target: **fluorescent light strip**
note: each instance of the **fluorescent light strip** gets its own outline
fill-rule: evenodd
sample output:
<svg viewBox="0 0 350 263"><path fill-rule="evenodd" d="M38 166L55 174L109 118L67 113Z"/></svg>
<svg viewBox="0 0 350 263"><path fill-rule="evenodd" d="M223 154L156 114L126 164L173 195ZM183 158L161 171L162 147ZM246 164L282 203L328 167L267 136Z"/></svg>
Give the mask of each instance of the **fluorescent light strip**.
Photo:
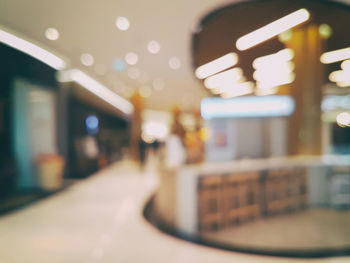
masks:
<svg viewBox="0 0 350 263"><path fill-rule="evenodd" d="M237 82L241 81L243 78L243 73L242 69L237 67L212 76L205 79L204 84L208 89L218 88L218 87L230 85Z"/></svg>
<svg viewBox="0 0 350 263"><path fill-rule="evenodd" d="M129 115L133 113L134 109L132 104L109 89L92 78L83 72L77 69L73 69L68 71L62 72L59 76L58 80L62 82L68 82L73 81L77 83L94 94L121 111L126 114Z"/></svg>
<svg viewBox="0 0 350 263"><path fill-rule="evenodd" d="M328 52L325 53L321 55L320 60L322 63L327 64L333 63L341 61L348 59L350 59L350 47L346 48L345 48Z"/></svg>
<svg viewBox="0 0 350 263"><path fill-rule="evenodd" d="M245 81L246 82L234 83L230 83L230 85L226 85L222 86L212 89L211 90L212 93L215 94L234 93L233 92L241 90L242 91L247 91L248 86L249 87L251 92L254 86L254 83Z"/></svg>
<svg viewBox="0 0 350 263"><path fill-rule="evenodd" d="M292 114L294 110L295 106L294 102L292 98L288 96L268 96L262 97L250 96L248 97L243 97L230 99L214 98L206 98L202 100L201 105L201 114L204 119L220 118L245 117L264 117L287 116Z"/></svg>
<svg viewBox="0 0 350 263"><path fill-rule="evenodd" d="M335 71L331 73L330 72L329 79L330 81L335 82L350 82L350 71L346 70L337 70L339 71Z"/></svg>
<svg viewBox="0 0 350 263"><path fill-rule="evenodd" d="M253 74L253 78L258 81L263 81L284 78L288 78L289 74L292 73L292 70L288 67L287 66L282 64L280 67L272 68L268 68L268 67L261 70L260 69L255 71Z"/></svg>
<svg viewBox="0 0 350 263"><path fill-rule="evenodd" d="M310 14L306 9L302 8L288 15L281 18L258 29L240 38L236 42L236 47L242 51L250 48L275 36L308 20L310 16Z"/></svg>
<svg viewBox="0 0 350 263"><path fill-rule="evenodd" d="M346 60L342 62L341 67L343 70L349 70L350 72L350 60Z"/></svg>
<svg viewBox="0 0 350 263"><path fill-rule="evenodd" d="M284 49L272 54L256 58L253 62L253 68L258 69L262 68L266 68L266 66L275 66L279 67L280 64L285 63L291 60L294 56L294 52L292 49L288 48L289 49Z"/></svg>
<svg viewBox="0 0 350 263"><path fill-rule="evenodd" d="M219 72L229 68L237 64L238 60L238 56L236 53L232 52L225 55L212 61L201 66L196 69L195 74L197 78L202 79L206 78Z"/></svg>
<svg viewBox="0 0 350 263"><path fill-rule="evenodd" d="M28 41L14 35L1 29L0 30L0 42L25 53L41 61L51 67L57 70L63 70L66 66L65 61L52 53Z"/></svg>
<svg viewBox="0 0 350 263"><path fill-rule="evenodd" d="M285 76L275 76L277 77L273 79L267 78L257 82L257 86L258 88L271 87L284 85L292 83L295 79L295 74L296 73L292 72Z"/></svg>
<svg viewBox="0 0 350 263"><path fill-rule="evenodd" d="M236 85L229 90L222 93L221 96L224 98L231 98L246 95L251 94L253 91L254 86L253 82L247 82Z"/></svg>

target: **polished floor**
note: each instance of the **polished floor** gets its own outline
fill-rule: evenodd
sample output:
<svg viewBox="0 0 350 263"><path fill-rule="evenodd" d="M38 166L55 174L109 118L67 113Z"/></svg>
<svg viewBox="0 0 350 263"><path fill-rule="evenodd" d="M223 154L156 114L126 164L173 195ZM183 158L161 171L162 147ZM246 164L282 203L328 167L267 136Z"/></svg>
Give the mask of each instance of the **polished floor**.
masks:
<svg viewBox="0 0 350 263"><path fill-rule="evenodd" d="M157 187L157 178L155 173L151 168L141 173L132 163L124 162L112 166L87 179L75 184L64 191L53 196L17 211L0 217L0 263L7 263L39 262L52 263L135 262L172 262L176 263L191 262L237 262L241 263L264 262L350 262L350 257L315 259L293 259L251 255L215 249L187 242L168 235L161 232L148 223L142 216L142 210L145 203Z"/></svg>
<svg viewBox="0 0 350 263"><path fill-rule="evenodd" d="M329 209L312 209L314 210L298 211L291 214L279 215L257 219L254 221L234 226L218 231L203 232L202 237L207 239L234 246L244 247L263 250L265 249L274 250L287 250L300 251L320 249L335 249L339 248L350 247L350 211L340 211Z"/></svg>

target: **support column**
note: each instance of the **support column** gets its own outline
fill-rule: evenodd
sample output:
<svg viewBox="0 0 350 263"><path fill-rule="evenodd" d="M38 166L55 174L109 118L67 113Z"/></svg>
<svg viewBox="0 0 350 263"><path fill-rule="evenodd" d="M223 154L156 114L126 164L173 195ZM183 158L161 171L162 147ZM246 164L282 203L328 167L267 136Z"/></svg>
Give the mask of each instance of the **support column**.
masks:
<svg viewBox="0 0 350 263"><path fill-rule="evenodd" d="M131 103L132 103L134 107L134 111L132 120L131 125L131 133L130 146L130 150L131 158L136 161L139 161L139 142L141 139L142 126L141 128L142 122L143 100L141 96L137 91L131 98Z"/></svg>
<svg viewBox="0 0 350 263"><path fill-rule="evenodd" d="M322 89L324 82L324 66L320 61L320 57L323 51L323 42L319 35L318 26L313 25L304 27L293 31L292 39L285 45L294 50L295 54L294 58L296 79L290 86L290 92L295 102L295 110L293 114L289 119L288 128L288 151L289 155L318 155L322 153L321 126L321 111Z"/></svg>

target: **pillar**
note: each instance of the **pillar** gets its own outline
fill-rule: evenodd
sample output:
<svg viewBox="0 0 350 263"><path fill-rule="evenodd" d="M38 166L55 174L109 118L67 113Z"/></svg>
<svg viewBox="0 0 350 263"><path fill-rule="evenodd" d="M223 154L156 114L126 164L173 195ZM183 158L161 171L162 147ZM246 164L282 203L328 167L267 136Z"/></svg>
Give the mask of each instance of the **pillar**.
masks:
<svg viewBox="0 0 350 263"><path fill-rule="evenodd" d="M294 50L295 54L294 58L296 79L290 86L290 93L295 102L295 111L288 121L288 151L289 155L318 155L322 153L321 136L321 111L322 89L324 82L324 66L320 61L320 57L324 49L322 40L318 30L318 26L314 25L309 25L293 31L293 35L286 45L290 48Z"/></svg>

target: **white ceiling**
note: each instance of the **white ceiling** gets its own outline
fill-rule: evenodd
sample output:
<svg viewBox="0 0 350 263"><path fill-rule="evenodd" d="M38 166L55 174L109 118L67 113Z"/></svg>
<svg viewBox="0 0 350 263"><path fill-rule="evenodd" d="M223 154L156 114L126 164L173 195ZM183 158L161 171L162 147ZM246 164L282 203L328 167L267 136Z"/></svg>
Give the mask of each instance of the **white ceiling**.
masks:
<svg viewBox="0 0 350 263"><path fill-rule="evenodd" d="M208 95L199 82L194 77L191 65L191 32L201 17L216 8L229 2L239 2L240 0L227 1L223 0L179 0L175 1L165 0L147 0L142 1L124 0L63 0L59 1L41 0L0 0L0 24L23 35L68 58L71 66L82 69L119 94L126 97L130 90L145 85L151 86L153 79L161 78L165 83L165 88L160 91L152 90L152 95L147 100L147 107L152 109L169 110L176 104L181 105L186 109L199 109L201 99ZM124 58L125 54L130 51L137 53L140 62L135 66L149 78L143 83L139 80L133 80L129 78L126 72L115 72L112 68L112 61L117 58ZM108 67L107 73L103 76L97 75L94 71L94 67L83 66L80 61L81 53L91 53L95 59L95 64L102 64ZM121 31L116 28L115 21L118 16L126 16L130 21L131 25L129 30ZM54 42L45 38L45 29L53 27L59 30L60 38ZM146 47L149 40L156 40L162 45L159 54L150 54ZM174 56L180 58L182 65L180 69L174 70L168 66L168 60ZM350 0L342 0L341 2L350 3Z"/></svg>
<svg viewBox="0 0 350 263"><path fill-rule="evenodd" d="M163 79L166 87L160 91L152 90L152 95L147 100L147 108L169 110L176 104L180 104L186 109L199 109L201 98L207 95L199 82L194 78L191 66L191 32L195 27L200 17L215 8L227 2L222 0L181 0L175 1L153 0L144 1L122 0L63 0L59 1L37 0L0 0L0 24L31 39L69 59L70 67L79 67L122 96L127 96L130 90L145 85L151 86L153 80L159 78ZM141 72L147 76L145 83L130 79L125 71L117 72L112 69L112 61L117 58L124 58L125 54L130 51L137 53L139 60L136 66ZM83 66L80 61L81 53L91 53L95 59L95 64L102 64L108 67L107 73L102 76L97 75L92 67ZM126 16L130 21L130 28L126 31L119 31L115 25L115 21L118 16ZM50 27L58 29L61 37L54 42L45 38L45 30ZM161 48L159 54L152 54L147 51L147 44L151 39L160 42ZM179 70L172 70L168 65L168 60L174 56L178 57L182 64Z"/></svg>

